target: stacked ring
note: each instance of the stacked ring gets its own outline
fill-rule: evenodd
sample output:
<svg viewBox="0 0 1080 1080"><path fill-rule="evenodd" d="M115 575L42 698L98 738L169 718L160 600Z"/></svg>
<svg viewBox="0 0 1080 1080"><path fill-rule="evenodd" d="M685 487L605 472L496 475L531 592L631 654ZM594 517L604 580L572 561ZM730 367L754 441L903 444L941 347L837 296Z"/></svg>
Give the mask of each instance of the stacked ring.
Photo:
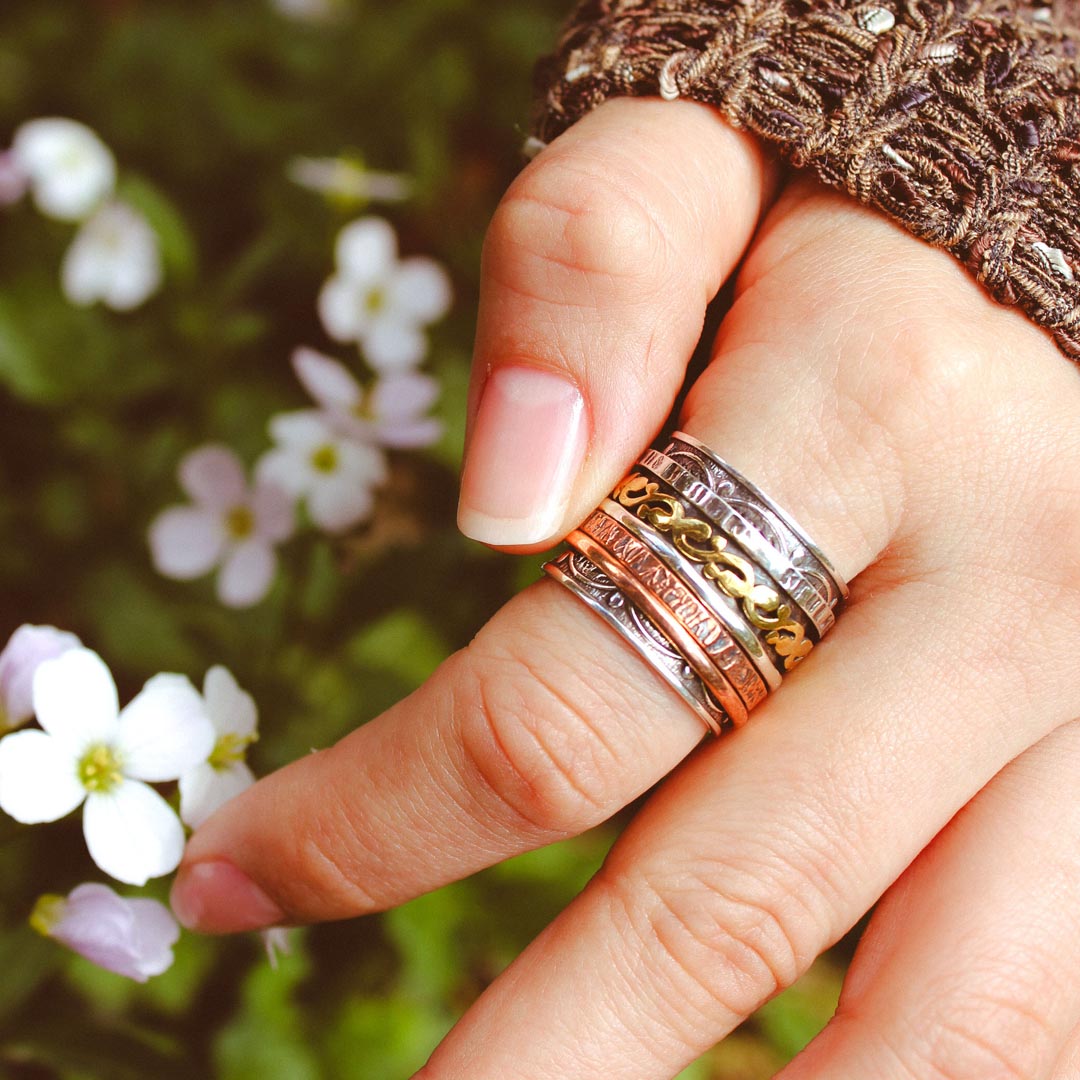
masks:
<svg viewBox="0 0 1080 1080"><path fill-rule="evenodd" d="M787 513L703 443L677 431L663 452L647 449L634 469L567 540L573 548L543 568L614 627L693 708L714 734L743 723L751 710L780 685L783 676L804 659L832 625L849 589L826 557Z"/></svg>

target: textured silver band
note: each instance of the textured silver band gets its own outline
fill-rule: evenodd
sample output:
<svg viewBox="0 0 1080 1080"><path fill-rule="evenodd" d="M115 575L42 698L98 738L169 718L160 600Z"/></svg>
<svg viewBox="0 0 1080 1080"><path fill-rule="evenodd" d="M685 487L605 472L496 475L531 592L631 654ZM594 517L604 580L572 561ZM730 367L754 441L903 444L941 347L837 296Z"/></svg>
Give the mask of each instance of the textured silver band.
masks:
<svg viewBox="0 0 1080 1080"><path fill-rule="evenodd" d="M752 664L767 691L776 690L783 677L776 664L776 651L763 643L762 638L745 617L737 601L726 594L703 574L701 566L686 558L666 536L613 500L607 498L599 507L643 542L673 571L710 611L722 622L743 655L731 660L731 664ZM738 688L747 681L743 678L730 680Z"/></svg>
<svg viewBox="0 0 1080 1080"><path fill-rule="evenodd" d="M835 612L819 585L795 565L787 551L780 547L725 496L717 493L711 482L697 478L678 461L659 451L647 450L639 460L639 465L668 486L681 498L695 507L723 534L736 542L750 560L786 594L807 619L818 641L835 624Z"/></svg>
<svg viewBox="0 0 1080 1080"><path fill-rule="evenodd" d="M713 481L714 490L729 499L738 511L741 507L745 515L788 556L797 568L821 586L831 608L836 609L848 595L847 585L826 556L813 542L803 528L756 485L717 455L711 448L684 432L676 431L665 453L686 467L704 469L705 475Z"/></svg>
<svg viewBox="0 0 1080 1080"><path fill-rule="evenodd" d="M714 734L719 734L733 726L725 710L714 700L702 681L667 637L642 613L632 604L604 572L578 551L567 551L544 565L544 571L576 596L614 628L673 689L683 698Z"/></svg>

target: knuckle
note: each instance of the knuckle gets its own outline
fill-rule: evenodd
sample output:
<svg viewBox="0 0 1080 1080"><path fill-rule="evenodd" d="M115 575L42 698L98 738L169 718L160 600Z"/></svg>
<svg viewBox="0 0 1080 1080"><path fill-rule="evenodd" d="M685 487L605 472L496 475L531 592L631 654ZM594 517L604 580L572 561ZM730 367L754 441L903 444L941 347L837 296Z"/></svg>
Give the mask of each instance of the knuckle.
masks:
<svg viewBox="0 0 1080 1080"><path fill-rule="evenodd" d="M543 302L564 304L568 300L581 302L582 278L587 279L589 299L598 302L614 295L643 300L655 289L657 277L665 275L671 263L671 228L645 199L634 194L635 180L602 175L597 167L563 155L537 161L514 182L494 214L484 244L484 270L503 286Z"/></svg>
<svg viewBox="0 0 1080 1080"><path fill-rule="evenodd" d="M276 880L285 894L282 899L290 913L298 917L314 911L322 918L360 914L382 907L380 900L365 888L363 866L371 864L375 849L360 832L349 810L353 800L334 796L335 777L352 774L352 768L341 769L340 761L343 751L337 745L314 755L324 770L324 781L316 786L330 796L320 800L317 813L297 817L291 842L275 847Z"/></svg>
<svg viewBox="0 0 1080 1080"><path fill-rule="evenodd" d="M466 651L453 705L466 771L481 804L480 811L503 827L508 821L548 840L575 834L600 822L615 809L618 767L613 749L602 739L595 720L608 710L599 693L565 664L544 663L541 645L518 638L514 645L504 644L494 651L477 641Z"/></svg>
<svg viewBox="0 0 1080 1080"><path fill-rule="evenodd" d="M798 871L781 866L770 856L768 870L757 860L742 865L732 862L717 863L674 877L666 870L662 879L635 872L621 878L611 875L609 887L616 895L632 931L660 977L657 981L672 993L671 1010L685 1017L693 1007L703 1021L714 1025L718 1013L740 1020L782 989L792 984L809 966L817 952L827 943L828 935L819 911L821 895L813 883L795 884Z"/></svg>

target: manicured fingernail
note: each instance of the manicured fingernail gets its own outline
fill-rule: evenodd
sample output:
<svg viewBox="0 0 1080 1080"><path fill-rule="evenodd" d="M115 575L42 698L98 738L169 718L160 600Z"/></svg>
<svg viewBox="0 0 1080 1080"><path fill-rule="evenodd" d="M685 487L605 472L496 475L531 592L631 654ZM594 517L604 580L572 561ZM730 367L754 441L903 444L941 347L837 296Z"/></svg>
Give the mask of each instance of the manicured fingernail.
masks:
<svg viewBox="0 0 1080 1080"><path fill-rule="evenodd" d="M231 863L223 860L213 860L182 867L172 888L170 902L177 919L186 929L211 933L223 933L262 929L285 921L284 912L246 875Z"/></svg>
<svg viewBox="0 0 1080 1080"><path fill-rule="evenodd" d="M587 445L586 413L583 395L573 382L551 371L525 366L504 366L492 373L483 391L464 470L457 525L468 537L494 545L522 545L538 543L553 537L561 522Z"/></svg>

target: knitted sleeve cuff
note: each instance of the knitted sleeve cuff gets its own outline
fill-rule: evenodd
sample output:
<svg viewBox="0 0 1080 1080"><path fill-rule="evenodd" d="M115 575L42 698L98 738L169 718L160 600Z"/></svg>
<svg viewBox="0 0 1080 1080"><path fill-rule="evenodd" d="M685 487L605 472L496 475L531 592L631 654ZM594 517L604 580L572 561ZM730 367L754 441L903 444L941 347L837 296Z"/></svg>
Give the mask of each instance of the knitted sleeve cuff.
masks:
<svg viewBox="0 0 1080 1080"><path fill-rule="evenodd" d="M1080 359L1080 116L1080 0L1055 0L1048 6L1012 0L894 0L880 4L833 0L585 0L578 5L554 53L538 64L535 137L546 143L600 102L615 95L658 95L670 101L681 97L715 105L731 123L773 142L788 161L890 215L918 237L952 252L1001 303L1017 305L1052 332L1065 354Z"/></svg>

